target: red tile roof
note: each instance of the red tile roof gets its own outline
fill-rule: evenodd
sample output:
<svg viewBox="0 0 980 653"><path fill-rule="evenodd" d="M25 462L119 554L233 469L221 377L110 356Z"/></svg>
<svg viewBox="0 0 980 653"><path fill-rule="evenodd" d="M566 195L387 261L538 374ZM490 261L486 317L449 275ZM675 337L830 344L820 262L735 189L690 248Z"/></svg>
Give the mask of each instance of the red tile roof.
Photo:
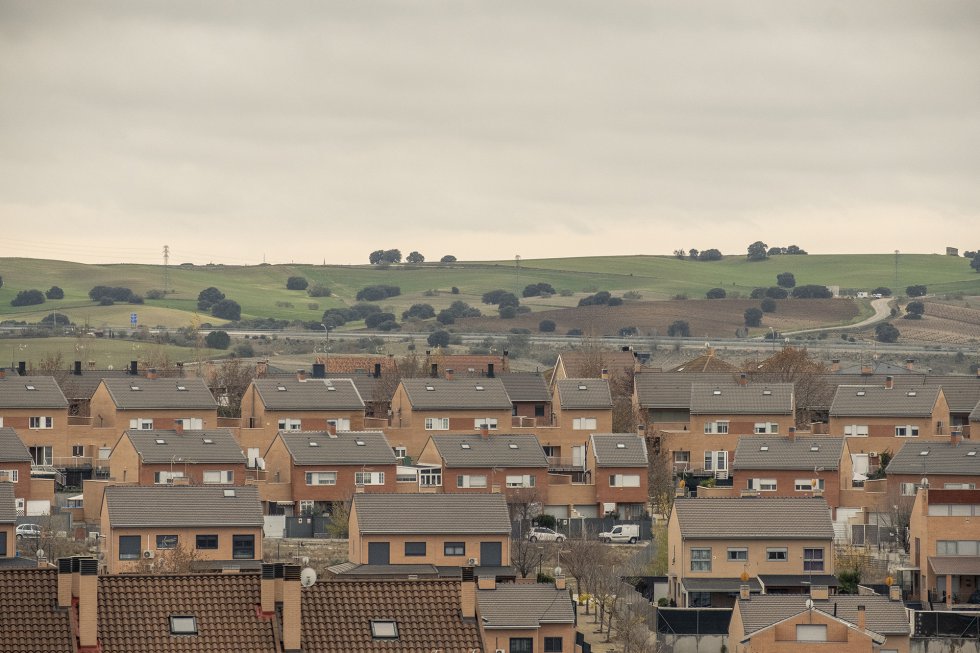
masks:
<svg viewBox="0 0 980 653"><path fill-rule="evenodd" d="M57 610L57 572L53 569L12 569L0 571L0 653L47 653L63 653L72 651L74 638L67 610Z"/></svg>
<svg viewBox="0 0 980 653"><path fill-rule="evenodd" d="M373 374L376 364L381 364L381 374L385 375L397 371L397 365L394 357L382 356L341 356L329 355L327 356L317 356L315 362L325 365L325 371L329 373L333 372Z"/></svg>

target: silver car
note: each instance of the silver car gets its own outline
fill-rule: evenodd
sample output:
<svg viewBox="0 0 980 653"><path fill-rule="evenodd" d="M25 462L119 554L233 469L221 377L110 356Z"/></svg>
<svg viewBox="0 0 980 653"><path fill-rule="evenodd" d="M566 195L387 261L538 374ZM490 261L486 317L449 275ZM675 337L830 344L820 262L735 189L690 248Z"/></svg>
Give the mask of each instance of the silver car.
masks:
<svg viewBox="0 0 980 653"><path fill-rule="evenodd" d="M528 534L528 540L532 542L543 541L547 541L562 542L566 539L565 535L556 532L550 528L542 527L534 527Z"/></svg>
<svg viewBox="0 0 980 653"><path fill-rule="evenodd" d="M25 538L30 539L37 539L41 537L41 528L39 525L31 523L24 523L26 524L21 524L16 527L16 538L21 539Z"/></svg>

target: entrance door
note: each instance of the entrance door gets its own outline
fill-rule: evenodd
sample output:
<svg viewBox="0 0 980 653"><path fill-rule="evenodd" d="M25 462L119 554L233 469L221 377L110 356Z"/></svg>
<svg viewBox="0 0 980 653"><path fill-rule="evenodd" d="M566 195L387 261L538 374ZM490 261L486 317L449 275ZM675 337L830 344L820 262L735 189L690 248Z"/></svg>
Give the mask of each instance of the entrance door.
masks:
<svg viewBox="0 0 980 653"><path fill-rule="evenodd" d="M502 566L502 544L499 542L480 542L480 566Z"/></svg>
<svg viewBox="0 0 980 653"><path fill-rule="evenodd" d="M390 559L389 542L368 542L368 564L374 564L385 565L390 564Z"/></svg>

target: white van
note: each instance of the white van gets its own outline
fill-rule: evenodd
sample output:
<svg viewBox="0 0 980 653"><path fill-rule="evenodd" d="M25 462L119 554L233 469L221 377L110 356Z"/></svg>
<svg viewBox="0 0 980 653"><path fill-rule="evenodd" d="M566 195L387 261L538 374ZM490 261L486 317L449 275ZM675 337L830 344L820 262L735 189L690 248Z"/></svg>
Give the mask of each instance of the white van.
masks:
<svg viewBox="0 0 980 653"><path fill-rule="evenodd" d="M603 532L599 534L600 541L608 543L636 543L639 539L639 525L635 524L622 524L614 526L612 530L608 532Z"/></svg>

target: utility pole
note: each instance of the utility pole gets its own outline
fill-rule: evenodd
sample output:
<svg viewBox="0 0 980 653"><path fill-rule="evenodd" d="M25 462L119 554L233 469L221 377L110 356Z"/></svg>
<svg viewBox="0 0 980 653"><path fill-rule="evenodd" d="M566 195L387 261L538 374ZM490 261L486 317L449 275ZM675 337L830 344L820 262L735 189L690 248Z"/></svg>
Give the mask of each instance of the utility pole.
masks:
<svg viewBox="0 0 980 653"><path fill-rule="evenodd" d="M164 244L163 248L164 270L163 287L165 296L169 291L169 246Z"/></svg>
<svg viewBox="0 0 980 653"><path fill-rule="evenodd" d="M899 283L899 250L894 250L895 259L894 263L895 267L895 293L898 293Z"/></svg>
<svg viewBox="0 0 980 653"><path fill-rule="evenodd" d="M515 294L518 298L521 296L520 289L520 263L521 257L518 253L515 257L516 271L516 282Z"/></svg>

